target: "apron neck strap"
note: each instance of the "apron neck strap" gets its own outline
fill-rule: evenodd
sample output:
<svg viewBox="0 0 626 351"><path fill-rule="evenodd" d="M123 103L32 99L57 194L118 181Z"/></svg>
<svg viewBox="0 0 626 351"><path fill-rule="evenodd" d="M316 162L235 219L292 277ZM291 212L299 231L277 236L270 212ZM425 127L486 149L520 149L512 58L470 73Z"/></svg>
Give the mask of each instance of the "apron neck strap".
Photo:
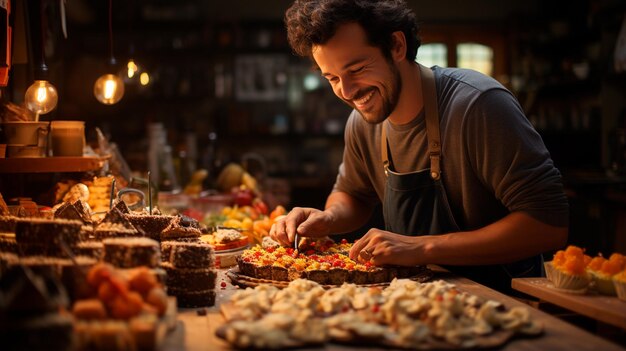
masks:
<svg viewBox="0 0 626 351"><path fill-rule="evenodd" d="M432 179L436 180L440 179L441 171L440 167L441 149L439 123L438 107L434 75L431 69L418 64L420 71L422 90L422 95L424 103L425 117L428 146L430 161L430 174ZM386 134L386 127L383 121L381 135L381 156L385 173L387 175L390 164L389 149Z"/></svg>

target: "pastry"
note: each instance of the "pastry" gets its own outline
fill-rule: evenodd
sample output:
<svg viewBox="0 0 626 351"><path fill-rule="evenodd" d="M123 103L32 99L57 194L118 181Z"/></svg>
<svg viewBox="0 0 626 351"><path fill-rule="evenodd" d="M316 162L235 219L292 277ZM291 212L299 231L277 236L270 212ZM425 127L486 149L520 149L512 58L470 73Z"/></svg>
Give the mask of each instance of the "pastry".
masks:
<svg viewBox="0 0 626 351"><path fill-rule="evenodd" d="M104 261L110 263L119 268L129 268L141 266L145 266L153 268L158 266L160 259L160 249L158 241L147 238L140 237L136 238L109 238L103 240L104 250Z"/></svg>
<svg viewBox="0 0 626 351"><path fill-rule="evenodd" d="M560 250L556 252L552 261L545 263L547 277L553 284L555 288L564 290L581 291L586 290L592 278L586 270L587 265L591 261L591 257L585 255L582 249L574 245L570 245L564 250Z"/></svg>
<svg viewBox="0 0 626 351"><path fill-rule="evenodd" d="M419 274L425 271L426 267L398 267L394 266L384 267L375 267L369 262L356 262L349 258L347 254L351 246L346 241L336 244L325 242L310 242L300 245L300 252L296 252L293 248L289 248L269 246L265 248L257 245L245 251L237 260L240 272L244 275L255 278L279 281L291 281L296 279L305 278L323 285L340 285L346 282L360 284L375 284L388 282L398 277L408 278Z"/></svg>

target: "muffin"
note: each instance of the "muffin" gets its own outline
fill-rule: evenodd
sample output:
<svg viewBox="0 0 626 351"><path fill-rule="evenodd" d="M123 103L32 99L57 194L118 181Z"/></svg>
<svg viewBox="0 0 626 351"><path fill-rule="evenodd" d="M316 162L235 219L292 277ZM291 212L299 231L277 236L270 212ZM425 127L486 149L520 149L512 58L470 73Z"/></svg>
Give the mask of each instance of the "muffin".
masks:
<svg viewBox="0 0 626 351"><path fill-rule="evenodd" d="M548 279L552 282L555 288L574 292L585 291L589 285L591 278L586 269L587 264L591 261L591 257L587 256L581 248L571 245L564 250L561 250L556 253L552 261L546 263L545 266Z"/></svg>
<svg viewBox="0 0 626 351"><path fill-rule="evenodd" d="M613 277L613 282L616 293L618 298L623 301L626 301L626 269L615 275Z"/></svg>
<svg viewBox="0 0 626 351"><path fill-rule="evenodd" d="M608 260L601 256L594 257L588 265L587 270L591 276L596 289L599 293L613 296L617 294L613 282L613 276L626 268L626 257L618 253L615 253L610 256Z"/></svg>

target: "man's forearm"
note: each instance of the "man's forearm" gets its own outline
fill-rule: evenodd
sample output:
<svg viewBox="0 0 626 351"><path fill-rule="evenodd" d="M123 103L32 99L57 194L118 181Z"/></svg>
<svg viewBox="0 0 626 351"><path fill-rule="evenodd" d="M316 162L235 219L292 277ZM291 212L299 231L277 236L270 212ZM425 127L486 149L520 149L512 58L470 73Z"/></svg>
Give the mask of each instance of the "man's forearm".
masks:
<svg viewBox="0 0 626 351"><path fill-rule="evenodd" d="M325 211L331 214L333 218L333 223L331 229L331 233L336 234L344 233L356 230L366 223L373 211L373 207L360 201L344 192L337 191L331 193L327 199L325 207Z"/></svg>
<svg viewBox="0 0 626 351"><path fill-rule="evenodd" d="M564 227L555 227L541 222L524 213L515 212L492 224L477 230L469 232L462 232L416 238L419 247L416 251L424 255L420 258L416 258L422 263L446 264L455 265L476 265L506 263L512 262L544 252L556 249L566 244L568 228Z"/></svg>

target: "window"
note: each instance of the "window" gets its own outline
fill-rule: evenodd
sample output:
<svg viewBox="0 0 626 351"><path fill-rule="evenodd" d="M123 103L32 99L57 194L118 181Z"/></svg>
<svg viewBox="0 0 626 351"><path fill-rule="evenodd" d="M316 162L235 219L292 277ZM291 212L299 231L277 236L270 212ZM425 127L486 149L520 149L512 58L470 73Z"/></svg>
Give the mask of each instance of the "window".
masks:
<svg viewBox="0 0 626 351"><path fill-rule="evenodd" d="M442 67L448 67L447 56L447 46L442 43L428 43L420 46L416 57L416 61L425 66L430 67L436 65Z"/></svg>
<svg viewBox="0 0 626 351"><path fill-rule="evenodd" d="M506 85L509 81L507 68L506 33L499 24L474 25L428 24L423 26L419 33L423 43L418 50L416 61L426 66L437 65L443 67L457 67L473 69L491 76Z"/></svg>
<svg viewBox="0 0 626 351"><path fill-rule="evenodd" d="M461 43L456 46L457 58L457 66L463 68L469 68L483 73L489 75L493 75L493 49L490 47L485 45L474 43Z"/></svg>

